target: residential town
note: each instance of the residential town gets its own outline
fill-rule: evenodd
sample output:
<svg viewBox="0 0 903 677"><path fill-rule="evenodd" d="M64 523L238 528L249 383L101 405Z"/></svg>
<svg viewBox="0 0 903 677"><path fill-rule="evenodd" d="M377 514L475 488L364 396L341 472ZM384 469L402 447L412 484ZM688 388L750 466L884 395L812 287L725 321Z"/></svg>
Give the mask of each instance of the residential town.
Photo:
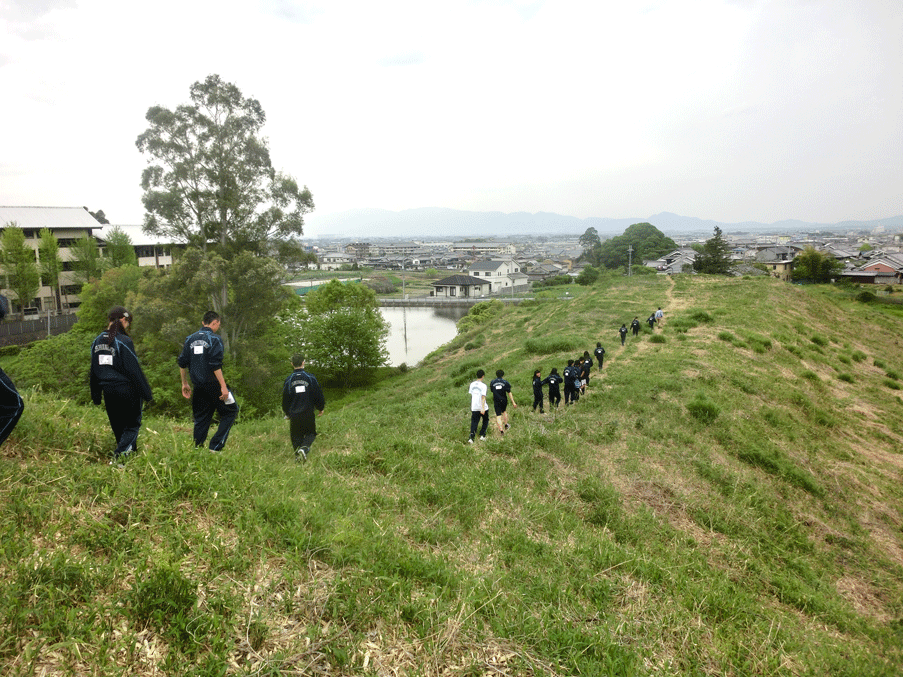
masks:
<svg viewBox="0 0 903 677"><path fill-rule="evenodd" d="M553 236L527 235L505 238L486 237L456 240L426 237L414 240L375 237L365 242L347 238L304 238L304 248L316 255L317 263L307 264L310 269L326 271L370 269L376 271L437 271L431 296L453 298L528 293L534 283L561 276L577 277L586 265L581 259L580 233ZM724 233L739 274L767 274L789 281L795 257L809 247L828 254L845 264L841 276L863 284L890 285L903 283L903 234L887 232L880 227L870 231L824 232ZM38 252L39 231L47 227L58 239L64 267L57 299L49 286L42 285L36 297L24 306L26 315L36 315L51 309L67 314L79 306L78 287L72 275L73 244L78 238L94 237L102 251L108 234L115 229L126 234L134 247L139 266L168 268L183 245L145 234L140 225L101 224L83 207L0 207L0 227L14 224L25 231L26 242ZM704 242L711 233L669 234L679 247L657 261L634 261L632 265L651 268L660 274L691 273L696 251L692 245Z"/></svg>

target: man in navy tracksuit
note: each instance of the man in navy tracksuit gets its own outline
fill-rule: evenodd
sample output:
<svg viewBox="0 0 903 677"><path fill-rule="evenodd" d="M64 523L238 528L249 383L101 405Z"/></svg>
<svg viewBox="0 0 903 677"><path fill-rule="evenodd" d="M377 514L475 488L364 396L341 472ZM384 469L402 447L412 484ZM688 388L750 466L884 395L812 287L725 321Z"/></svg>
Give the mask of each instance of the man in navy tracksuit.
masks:
<svg viewBox="0 0 903 677"><path fill-rule="evenodd" d="M325 400L322 390L314 376L304 370L305 360L301 354L294 354L291 360L294 372L284 381L282 400L282 412L289 418L291 443L295 451L296 460L303 462L307 460L311 445L316 437L316 427L315 408L322 416L325 408Z"/></svg>
<svg viewBox="0 0 903 677"><path fill-rule="evenodd" d="M216 334L221 325L221 318L214 310L204 314L202 328L186 338L182 351L177 359L182 383L182 394L187 399L191 399L194 422L194 439L196 447L204 446L214 412L218 412L219 424L216 432L209 442L211 451L220 451L227 441L231 427L236 419L239 409L222 373L224 350L222 340ZM191 384L187 381L190 374Z"/></svg>
<svg viewBox="0 0 903 677"><path fill-rule="evenodd" d="M24 410L24 403L11 379L0 368L0 445L3 444L18 422ZM5 296L0 295L0 321L9 313L9 303Z"/></svg>

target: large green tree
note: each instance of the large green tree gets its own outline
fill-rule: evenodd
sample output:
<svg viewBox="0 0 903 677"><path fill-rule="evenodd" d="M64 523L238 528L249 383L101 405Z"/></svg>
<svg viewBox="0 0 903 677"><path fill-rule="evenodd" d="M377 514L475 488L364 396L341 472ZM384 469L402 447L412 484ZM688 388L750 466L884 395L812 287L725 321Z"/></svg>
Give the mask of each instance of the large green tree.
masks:
<svg viewBox="0 0 903 677"><path fill-rule="evenodd" d="M34 249L27 245L24 231L13 222L9 222L5 227L0 238L0 245L2 249L0 256L6 276L8 289L15 294L24 318L24 310L34 299L40 287L40 277Z"/></svg>
<svg viewBox="0 0 903 677"><path fill-rule="evenodd" d="M672 239L667 237L653 225L648 223L640 223L629 226L622 235L611 238L601 243L600 248L598 263L608 269L625 268L628 264L629 257L633 263L642 264L642 260L652 260L657 259L676 249L677 245ZM632 252L629 251L632 246Z"/></svg>
<svg viewBox="0 0 903 677"><path fill-rule="evenodd" d="M57 310L61 308L60 287L60 278L63 268L63 264L60 254L59 241L49 228L45 228L40 231L40 239L38 249L40 264L40 272L45 284L49 286Z"/></svg>
<svg viewBox="0 0 903 677"><path fill-rule="evenodd" d="M829 283L840 275L844 268L844 264L829 254L818 251L811 246L806 249L794 259L791 279L797 281L805 281L813 283Z"/></svg>
<svg viewBox="0 0 903 677"><path fill-rule="evenodd" d="M707 239L698 253L693 263L693 268L697 273L729 275L732 269L731 251L730 246L724 238L719 227L715 225L713 238Z"/></svg>
<svg viewBox="0 0 903 677"><path fill-rule="evenodd" d="M209 257L209 277L217 283L205 286L206 305L225 317L224 325L242 326L242 334L224 337L227 353L236 354L232 340L248 335L256 329L254 323L228 314L230 309L254 307L252 294L259 291L259 284L252 290L237 284L236 274L244 270L234 263L240 255L265 256L282 241L303 233L303 216L314 209L310 190L273 168L266 139L260 134L266 118L259 101L244 96L236 85L225 82L217 75L211 75L190 87L190 102L172 110L158 105L150 108L145 116L150 126L137 138L137 147L148 157L149 165L142 173L143 203L146 210L144 231L184 242L216 257ZM281 274L269 281L276 288L281 282Z"/></svg>
<svg viewBox="0 0 903 677"><path fill-rule="evenodd" d="M117 225L104 235L104 239L106 242L106 254L110 268L116 268L126 265L137 265L138 262L134 247L129 236L120 228Z"/></svg>
<svg viewBox="0 0 903 677"><path fill-rule="evenodd" d="M75 240L70 248L72 259L71 263L75 281L83 285L93 280L99 279L107 268L106 263L103 259L96 239L89 235Z"/></svg>
<svg viewBox="0 0 903 677"><path fill-rule="evenodd" d="M361 284L345 284L333 280L318 289L307 294L305 307L301 312L289 314L284 321L287 331L287 342L293 350L304 353L313 368L320 370L323 376L346 387L368 382L377 368L388 363L388 355L385 345L390 327L380 313L375 292Z"/></svg>
<svg viewBox="0 0 903 677"><path fill-rule="evenodd" d="M596 228L590 227L580 236L579 241L584 250L582 258L594 266L599 265L601 253L601 240Z"/></svg>

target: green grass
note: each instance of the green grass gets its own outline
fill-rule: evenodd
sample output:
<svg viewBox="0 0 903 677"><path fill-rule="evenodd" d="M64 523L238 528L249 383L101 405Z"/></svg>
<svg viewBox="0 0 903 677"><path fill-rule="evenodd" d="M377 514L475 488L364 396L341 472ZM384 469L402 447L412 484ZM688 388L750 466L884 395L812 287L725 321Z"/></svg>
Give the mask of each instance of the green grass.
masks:
<svg viewBox="0 0 903 677"><path fill-rule="evenodd" d="M884 366L900 364L902 319L829 288L684 275L603 279L599 284L526 308L488 308L492 322L477 321L418 368L394 372L368 391L329 401L308 464L295 464L284 419L238 422L223 454L193 450L188 409L179 421L147 416L139 454L120 470L105 463L112 441L104 411L59 400L51 393L26 393L26 414L0 454L0 668L3 674L334 675L896 675L903 669L903 497L899 479L903 423L898 377ZM593 348L598 340L608 349L602 375L594 367L589 394L573 407L530 414L531 377ZM470 382L477 369L504 368L518 402L508 434L466 446ZM662 305L667 318L655 334L620 346L616 328ZM847 327L861 328L852 347Z"/></svg>

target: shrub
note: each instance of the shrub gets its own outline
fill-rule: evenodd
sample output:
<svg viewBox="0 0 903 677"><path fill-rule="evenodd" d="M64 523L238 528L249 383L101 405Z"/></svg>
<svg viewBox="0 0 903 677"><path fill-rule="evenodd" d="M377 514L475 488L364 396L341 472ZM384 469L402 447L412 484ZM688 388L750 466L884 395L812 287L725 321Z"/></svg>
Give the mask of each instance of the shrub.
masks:
<svg viewBox="0 0 903 677"><path fill-rule="evenodd" d="M525 348L528 354L535 355L544 355L556 353L567 353L577 351L585 344L585 340L572 336L563 335L538 338L530 338L525 343Z"/></svg>
<svg viewBox="0 0 903 677"><path fill-rule="evenodd" d="M701 422L707 424L713 422L720 414L720 409L717 405L706 398L702 395L697 395L696 398L687 404L687 408L692 416Z"/></svg>
<svg viewBox="0 0 903 677"><path fill-rule="evenodd" d="M852 360L856 362L863 362L867 357L865 353L856 349L851 355Z"/></svg>
<svg viewBox="0 0 903 677"><path fill-rule="evenodd" d="M882 360L881 360L877 358L873 360L873 365L877 368L881 369L885 369L886 367L886 363Z"/></svg>
<svg viewBox="0 0 903 677"><path fill-rule="evenodd" d="M813 343L819 346L824 347L828 345L828 341L823 337L819 335L813 335L810 340Z"/></svg>
<svg viewBox="0 0 903 677"><path fill-rule="evenodd" d="M734 335L727 331L721 331L717 336L718 339L727 342L733 343L735 339Z"/></svg>
<svg viewBox="0 0 903 677"><path fill-rule="evenodd" d="M890 379L897 381L901 379L899 373L893 370L887 370L886 372L886 376Z"/></svg>
<svg viewBox="0 0 903 677"><path fill-rule="evenodd" d="M854 377L848 373L843 372L838 374L837 379L848 383L854 383Z"/></svg>
<svg viewBox="0 0 903 677"><path fill-rule="evenodd" d="M887 387L893 390L900 390L901 388L900 384L896 381L889 379L885 379L884 384Z"/></svg>
<svg viewBox="0 0 903 677"><path fill-rule="evenodd" d="M876 300L876 295L869 291L862 291L856 296L856 300L863 303L870 303Z"/></svg>
<svg viewBox="0 0 903 677"><path fill-rule="evenodd" d="M666 343L666 339L663 335L659 334L655 334L650 337L650 343L654 343L661 344Z"/></svg>

